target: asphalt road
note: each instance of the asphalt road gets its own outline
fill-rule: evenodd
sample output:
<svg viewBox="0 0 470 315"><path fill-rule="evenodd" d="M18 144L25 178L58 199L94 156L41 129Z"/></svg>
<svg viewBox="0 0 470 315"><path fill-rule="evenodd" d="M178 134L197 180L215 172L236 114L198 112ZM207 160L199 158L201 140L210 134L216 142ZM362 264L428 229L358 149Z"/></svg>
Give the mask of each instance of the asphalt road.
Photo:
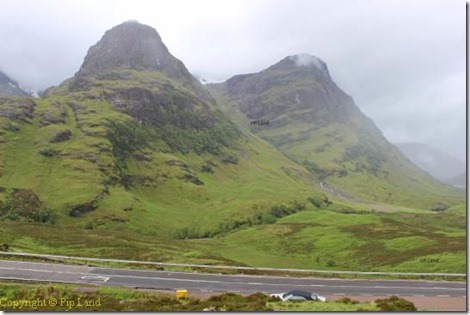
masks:
<svg viewBox="0 0 470 315"><path fill-rule="evenodd" d="M261 292L268 293L283 292L295 289L312 291L321 295L354 296L387 296L391 295L408 296L466 297L466 282L427 281L383 280L357 280L287 277L208 274L124 269L101 268L82 266L0 260L0 278L5 279L76 283L164 290L186 289L190 291L211 292L229 292L246 293Z"/></svg>

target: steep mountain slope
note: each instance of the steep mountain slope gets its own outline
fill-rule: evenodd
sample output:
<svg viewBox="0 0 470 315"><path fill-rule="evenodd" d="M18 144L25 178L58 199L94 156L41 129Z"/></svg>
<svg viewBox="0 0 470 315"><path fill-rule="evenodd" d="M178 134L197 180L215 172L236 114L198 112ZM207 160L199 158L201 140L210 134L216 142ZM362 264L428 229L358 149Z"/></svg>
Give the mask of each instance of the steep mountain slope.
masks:
<svg viewBox="0 0 470 315"><path fill-rule="evenodd" d="M398 143L396 145L405 156L416 165L436 178L444 182L465 172L466 168L465 162L460 160L449 154L438 149L419 143Z"/></svg>
<svg viewBox="0 0 470 315"><path fill-rule="evenodd" d="M458 193L438 182L417 168L404 157L399 150L389 143L372 121L361 112L351 97L338 88L331 78L325 63L316 57L308 55L296 55L287 57L276 64L258 73L235 76L223 83L207 85L209 89L225 112L242 128L248 129L273 144L291 159L303 165L317 177L325 189L347 199L362 199L376 202L431 207L436 203L451 202Z"/></svg>
<svg viewBox="0 0 470 315"><path fill-rule="evenodd" d="M102 39L90 49L81 68L76 75L59 86L48 89L43 99L12 97L3 99L0 103L1 132L0 137L0 197L4 202L0 206L0 217L42 222L55 220L59 224L84 224L85 219L90 223L89 227L129 229L166 237L175 233L184 238L190 226L192 237L216 232L221 223L240 218L241 222L255 213L268 211L271 204L301 200L312 196L323 197L316 190L314 178L301 166L291 161L275 150L272 146L248 133L242 132L222 114L207 91L188 71L182 63L170 54L155 30L135 22L126 22L106 32Z"/></svg>
<svg viewBox="0 0 470 315"><path fill-rule="evenodd" d="M0 71L0 95L7 95L26 96L30 96L30 93L26 92L23 88L20 87L18 83L7 76L7 75Z"/></svg>

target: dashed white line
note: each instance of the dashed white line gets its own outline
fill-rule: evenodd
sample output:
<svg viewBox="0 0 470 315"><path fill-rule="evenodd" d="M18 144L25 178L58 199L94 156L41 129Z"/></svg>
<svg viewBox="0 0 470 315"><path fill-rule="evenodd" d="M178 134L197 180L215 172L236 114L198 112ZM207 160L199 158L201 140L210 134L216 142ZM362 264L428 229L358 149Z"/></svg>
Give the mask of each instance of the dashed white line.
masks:
<svg viewBox="0 0 470 315"><path fill-rule="evenodd" d="M96 282L103 283L107 282L110 278L111 277L99 276L91 275L89 276L83 276L78 280L75 282L81 282L79 283L88 282Z"/></svg>

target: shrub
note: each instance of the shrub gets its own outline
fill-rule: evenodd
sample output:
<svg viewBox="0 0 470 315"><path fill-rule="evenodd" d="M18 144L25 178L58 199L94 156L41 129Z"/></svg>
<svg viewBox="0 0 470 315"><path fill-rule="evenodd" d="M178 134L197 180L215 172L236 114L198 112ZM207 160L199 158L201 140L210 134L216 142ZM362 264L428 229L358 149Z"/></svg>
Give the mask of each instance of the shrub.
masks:
<svg viewBox="0 0 470 315"><path fill-rule="evenodd" d="M213 173L212 167L210 165L204 164L206 165L202 165L201 170L202 172L209 173Z"/></svg>
<svg viewBox="0 0 470 315"><path fill-rule="evenodd" d="M238 162L238 158L236 156L228 154L224 155L221 160L223 162L221 163L227 164L231 163L232 164L237 164Z"/></svg>
<svg viewBox="0 0 470 315"><path fill-rule="evenodd" d="M37 196L32 190L24 189L8 189L6 199L2 202L0 200L0 220L5 220L18 221L23 220L44 223L48 222L50 223L54 223L55 215L51 209L45 208Z"/></svg>
<svg viewBox="0 0 470 315"><path fill-rule="evenodd" d="M95 205L92 201L92 203L86 203L75 205L68 205L67 208L67 212L70 217L80 217L84 215L85 213L90 212L95 210L99 206Z"/></svg>
<svg viewBox="0 0 470 315"><path fill-rule="evenodd" d="M409 311L417 311L417 309L413 303L412 302L396 296L391 296L391 297L383 299L377 299L375 302L381 311L400 311L404 312Z"/></svg>
<svg viewBox="0 0 470 315"><path fill-rule="evenodd" d="M45 148L47 149L44 149L38 152L42 155L46 157L51 157L59 155L57 154L59 153L55 150L50 148Z"/></svg>
<svg viewBox="0 0 470 315"><path fill-rule="evenodd" d="M46 209L42 209L32 214L32 219L37 222L43 223L47 223L48 222L52 224L54 223L55 219L55 214L52 209L48 208L44 208Z"/></svg>
<svg viewBox="0 0 470 315"><path fill-rule="evenodd" d="M321 180L325 179L329 174L328 173L326 170L322 169L317 165L314 162L307 160L306 159L303 163L304 167L310 172L315 175Z"/></svg>
<svg viewBox="0 0 470 315"><path fill-rule="evenodd" d="M263 212L257 211L252 216L243 218L229 220L225 220L219 223L218 227L209 231L202 231L197 227L186 227L175 230L171 234L173 238L180 239L191 239L213 237L217 235L229 232L239 228L247 227L264 224L271 224L275 223L277 219L303 210L306 208L306 204L294 200L287 205L283 204L272 206L269 212Z"/></svg>
<svg viewBox="0 0 470 315"><path fill-rule="evenodd" d="M316 197L310 197L306 199L308 200L308 201L318 208L321 208L322 204L323 204L322 200Z"/></svg>
<svg viewBox="0 0 470 315"><path fill-rule="evenodd" d="M93 222L89 221L87 221L84 226L84 229L91 230L95 229L94 228L94 226Z"/></svg>
<svg viewBox="0 0 470 315"><path fill-rule="evenodd" d="M326 196L324 196L323 202L325 202L327 207L333 204L333 201L329 200L330 199Z"/></svg>
<svg viewBox="0 0 470 315"><path fill-rule="evenodd" d="M344 297L340 299L336 302L339 302L345 304L357 304L360 302L356 300L352 300L352 299L348 297Z"/></svg>
<svg viewBox="0 0 470 315"><path fill-rule="evenodd" d="M195 239L206 238L212 236L213 232L212 233L208 231L201 231L199 227L195 226L190 227L190 228L186 227L179 229L174 230L172 233L172 237L176 239Z"/></svg>
<svg viewBox="0 0 470 315"><path fill-rule="evenodd" d="M443 203L438 203L431 208L432 211L441 212L447 210L449 206L447 204Z"/></svg>
<svg viewBox="0 0 470 315"><path fill-rule="evenodd" d="M327 261L327 265L328 267L332 267L336 265L336 262L333 260L331 259Z"/></svg>

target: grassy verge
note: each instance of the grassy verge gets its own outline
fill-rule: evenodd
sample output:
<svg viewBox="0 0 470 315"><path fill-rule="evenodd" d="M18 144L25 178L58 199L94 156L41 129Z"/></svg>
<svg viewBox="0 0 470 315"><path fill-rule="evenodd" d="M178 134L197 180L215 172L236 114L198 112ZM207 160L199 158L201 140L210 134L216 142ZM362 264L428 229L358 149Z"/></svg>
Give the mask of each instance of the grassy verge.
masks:
<svg viewBox="0 0 470 315"><path fill-rule="evenodd" d="M201 311L205 310L222 311L378 311L390 306L411 307L412 303L401 299L386 301L381 303L362 303L345 297L338 301L318 302L282 302L269 297L261 293L255 293L244 296L232 293L227 293L200 298L190 296L186 299L177 299L174 293L168 293L135 290L120 288L94 287L79 285L53 284L49 285L2 281L0 285L0 311Z"/></svg>

